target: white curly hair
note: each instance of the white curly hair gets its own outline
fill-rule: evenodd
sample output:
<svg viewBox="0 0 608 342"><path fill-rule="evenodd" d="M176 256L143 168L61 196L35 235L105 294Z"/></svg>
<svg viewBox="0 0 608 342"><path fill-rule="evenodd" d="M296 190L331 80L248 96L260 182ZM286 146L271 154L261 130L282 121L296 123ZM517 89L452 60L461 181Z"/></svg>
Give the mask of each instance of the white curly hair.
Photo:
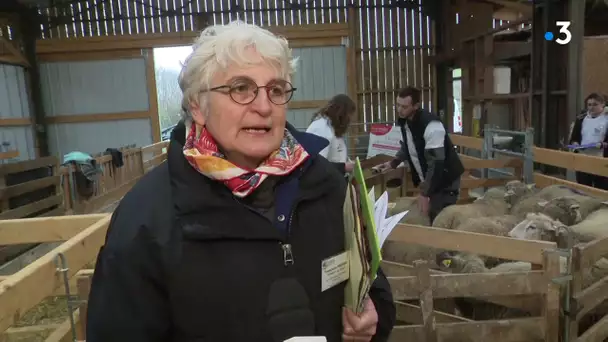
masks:
<svg viewBox="0 0 608 342"><path fill-rule="evenodd" d="M197 104L201 107L206 107L206 94L199 96L202 91L211 87L210 82L216 73L226 69L231 65L245 66L259 63L259 59L254 59L245 51L253 47L263 60L277 66L282 77L290 81L296 70L298 58L294 58L285 38L278 36L267 30L255 25L236 20L224 25L215 25L205 28L193 44L193 50L184 63L179 78L179 84L183 94L182 101L182 106L186 120L190 117L189 110L191 102Z"/></svg>

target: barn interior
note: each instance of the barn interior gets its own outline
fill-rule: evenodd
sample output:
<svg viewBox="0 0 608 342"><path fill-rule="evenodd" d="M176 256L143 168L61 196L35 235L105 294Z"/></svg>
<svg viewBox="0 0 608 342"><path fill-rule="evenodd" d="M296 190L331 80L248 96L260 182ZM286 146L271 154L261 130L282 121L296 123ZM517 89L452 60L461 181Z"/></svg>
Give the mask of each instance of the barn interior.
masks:
<svg viewBox="0 0 608 342"><path fill-rule="evenodd" d="M534 163L529 170L520 162L475 159L484 153L463 155L467 169L466 190L499 184L505 180L487 179L481 169L511 167L539 185L568 184L567 170L606 173L607 162L599 158L593 160L564 151L572 122L585 106L584 99L590 93L608 94L606 67L608 59L608 0L264 0L0 0L0 341L83 341L86 324L58 294L65 295L64 283L55 263L58 252L67 255L70 263L68 290L86 300L94 259L107 228L106 215L147 171L165 161L168 135L180 114L179 97L175 72L161 72L161 58L176 66L203 27L239 20L260 25L287 38L295 56L301 57L293 83L298 90L288 107L288 120L299 129L305 129L316 111L334 95L342 92L357 100L357 116L348 131L349 156L365 159L368 154L371 125L395 122L395 97L400 88L409 85L422 89L422 106L439 115L459 146L483 151L484 127L523 132L533 127L533 140L529 148ZM439 232L406 226L398 238L412 242L449 240L472 250L480 248L506 258L515 254L536 265L548 263L544 250L554 245L510 242L464 234L442 238ZM419 309L402 304L403 316L424 325L413 332L402 330L393 341L411 340L430 329L429 317L419 319ZM90 155L100 168L94 182L83 176L79 165L66 158L76 151ZM522 285L504 291L540 291L547 301L545 322L560 316L549 302L556 294L544 283L526 288ZM479 331L480 340L498 340L511 325L490 324ZM541 333L532 333L539 340L555 342L557 326L548 324ZM536 284L554 269L543 267L520 284ZM395 275L420 275L418 269L387 266ZM591 304L592 293L572 292L573 302ZM590 341L608 334L598 328L577 341ZM464 321L436 313L437 321L463 325ZM464 334L475 329L455 326L440 331ZM529 332L539 320L512 323ZM607 192L581 186L583 190L608 200ZM417 297L414 290L402 290L403 298ZM82 318L87 309L76 300L71 305L79 308ZM109 150L121 152L121 167ZM405 280L399 286L417 286L414 279ZM32 233L13 233L27 224ZM588 253L597 254L602 244L594 244ZM378 186L386 187L386 175L380 175ZM503 341L515 341L523 335L514 334ZM45 276L55 279L38 286ZM61 312L59 318L51 317L52 310ZM407 194L405 180L400 195ZM38 334L37 339L17 339ZM77 235L86 229L91 235ZM563 33L566 21L569 34ZM582 266L588 259L577 260Z"/></svg>

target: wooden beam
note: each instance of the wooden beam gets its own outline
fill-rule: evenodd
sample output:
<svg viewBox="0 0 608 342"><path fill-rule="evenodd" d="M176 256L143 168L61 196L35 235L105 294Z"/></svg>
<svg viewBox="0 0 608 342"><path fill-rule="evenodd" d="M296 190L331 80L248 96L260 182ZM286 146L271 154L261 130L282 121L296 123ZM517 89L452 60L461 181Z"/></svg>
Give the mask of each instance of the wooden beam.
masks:
<svg viewBox="0 0 608 342"><path fill-rule="evenodd" d="M32 122L31 118L0 118L0 127L6 127L23 126L27 126L32 124Z"/></svg>
<svg viewBox="0 0 608 342"><path fill-rule="evenodd" d="M38 54L85 52L132 49L145 49L149 48L191 45L201 32L195 31L175 32L140 34L116 36L46 39L37 41L37 50ZM269 30L288 39L291 45L299 41L312 41L318 44L325 40L331 40L333 44L339 45L340 37L348 37L348 23L334 23L332 24L320 24L274 27L268 27Z"/></svg>
<svg viewBox="0 0 608 342"><path fill-rule="evenodd" d="M61 253L69 263L67 273L68 279L73 276L97 255L99 248L103 245L111 217L107 216L82 231L52 251L46 254L21 270L5 279L0 285L0 331L4 331L17 322L27 311L35 306L45 298L53 293L55 289L63 284L63 277L57 271L56 259Z"/></svg>
<svg viewBox="0 0 608 342"><path fill-rule="evenodd" d="M531 16L533 12L533 5L528 3L524 3L512 1L502 0L482 0L485 2L490 3L501 6L505 8L510 9L523 14L525 16Z"/></svg>
<svg viewBox="0 0 608 342"><path fill-rule="evenodd" d="M532 46L532 42L495 42L494 45L493 59L496 61L528 56L531 54Z"/></svg>
<svg viewBox="0 0 608 342"><path fill-rule="evenodd" d="M513 21L521 19L523 15L522 13L509 9L506 8L502 8L497 10L493 13L493 18L497 20L509 21Z"/></svg>
<svg viewBox="0 0 608 342"><path fill-rule="evenodd" d="M568 3L569 16L568 20L572 23L570 29L572 36L571 40L567 46L568 51L567 80L568 95L567 96L567 108L568 122L574 122L576 117L580 110L584 100L583 88L584 84L583 71L583 52L585 21L585 5L586 1L576 0L569 0Z"/></svg>
<svg viewBox="0 0 608 342"><path fill-rule="evenodd" d="M149 106L148 112L149 116L152 133L152 143L161 142L161 131L159 113L156 78L154 56L154 50L150 48L145 50L146 81Z"/></svg>
<svg viewBox="0 0 608 342"><path fill-rule="evenodd" d="M85 228L110 215L111 214L90 214L86 215L73 215L53 217L41 217L22 219L0 220L0 244L5 245L36 243L62 241L70 239Z"/></svg>
<svg viewBox="0 0 608 342"><path fill-rule="evenodd" d="M112 121L118 120L141 119L146 119L150 118L150 111L132 111L134 112L110 113L88 114L63 115L48 117L46 119L47 124L77 123L93 122Z"/></svg>
<svg viewBox="0 0 608 342"><path fill-rule="evenodd" d="M302 101L292 101L287 104L289 110L290 109L319 109L325 105L326 105L329 100L304 100Z"/></svg>
<svg viewBox="0 0 608 342"><path fill-rule="evenodd" d="M22 52L10 41L3 36L0 36L0 46L4 46L4 47L9 54L10 55L16 60L17 64L25 67L29 67L30 65L29 63Z"/></svg>
<svg viewBox="0 0 608 342"><path fill-rule="evenodd" d="M13 151L0 152L0 160L4 160L8 159L17 158L19 155L19 151L17 150L11 150Z"/></svg>
<svg viewBox="0 0 608 342"><path fill-rule="evenodd" d="M496 236L423 226L404 224L398 224L392 232L388 239L390 241L416 244L443 249L454 250L513 260L524 261L536 264L543 264L542 250L546 249L551 249L556 247L556 243L541 241L522 240L505 237Z"/></svg>
<svg viewBox="0 0 608 342"><path fill-rule="evenodd" d="M123 50L95 51L87 51L75 52L67 54L58 53L50 54L39 54L39 62L43 63L56 62L79 61L87 61L110 60L124 59L143 58L141 49L125 49Z"/></svg>

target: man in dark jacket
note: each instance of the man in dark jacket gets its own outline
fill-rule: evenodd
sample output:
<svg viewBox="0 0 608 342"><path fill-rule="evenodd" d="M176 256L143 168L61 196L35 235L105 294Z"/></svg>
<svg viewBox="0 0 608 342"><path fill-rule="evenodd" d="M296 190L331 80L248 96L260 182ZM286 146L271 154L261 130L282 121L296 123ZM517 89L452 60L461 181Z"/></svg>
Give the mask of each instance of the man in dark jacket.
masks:
<svg viewBox="0 0 608 342"><path fill-rule="evenodd" d="M439 117L425 110L420 107L420 90L412 87L406 87L399 92L396 101L398 119L397 123L401 129L403 139L401 148L395 159L379 166L380 170L395 168L401 163L406 161L409 165L414 185L420 187L419 203L421 210L429 215L431 223L443 208L456 203L459 194L460 178L464 171L463 165Z"/></svg>

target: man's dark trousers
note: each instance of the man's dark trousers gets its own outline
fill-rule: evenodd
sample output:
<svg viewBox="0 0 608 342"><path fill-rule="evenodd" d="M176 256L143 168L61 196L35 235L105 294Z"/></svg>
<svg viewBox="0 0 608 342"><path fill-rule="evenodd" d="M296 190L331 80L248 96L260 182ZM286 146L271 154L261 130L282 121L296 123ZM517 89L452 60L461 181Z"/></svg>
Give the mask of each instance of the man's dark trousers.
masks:
<svg viewBox="0 0 608 342"><path fill-rule="evenodd" d="M434 220L441 210L450 205L456 204L459 195L457 191L451 191L445 190L434 194L430 196L429 205L429 212L428 214L430 219L431 225Z"/></svg>

